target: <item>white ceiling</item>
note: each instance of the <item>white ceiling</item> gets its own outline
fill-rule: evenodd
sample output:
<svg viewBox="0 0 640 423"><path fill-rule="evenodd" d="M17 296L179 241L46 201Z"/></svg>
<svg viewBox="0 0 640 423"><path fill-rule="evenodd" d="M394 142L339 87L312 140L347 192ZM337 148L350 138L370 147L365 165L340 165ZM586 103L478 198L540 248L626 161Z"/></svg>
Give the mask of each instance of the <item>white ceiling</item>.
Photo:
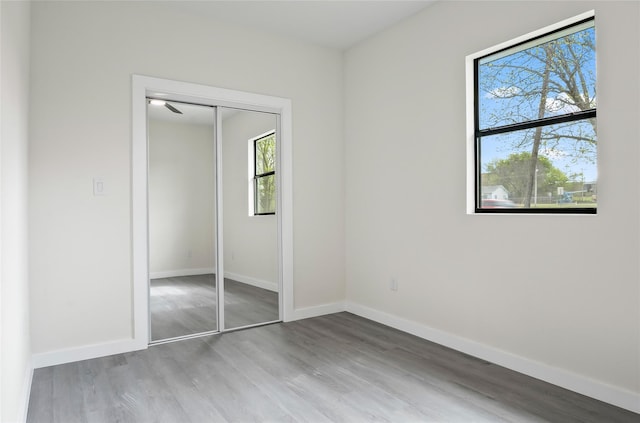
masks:
<svg viewBox="0 0 640 423"><path fill-rule="evenodd" d="M248 27L295 38L328 47L340 49L346 49L398 22L416 13L436 1L434 0L386 0L380 1L358 0L330 0L246 1L242 0L230 1L213 0L197 1L180 0L160 2L163 6L180 12L210 17L211 21L219 21Z"/></svg>

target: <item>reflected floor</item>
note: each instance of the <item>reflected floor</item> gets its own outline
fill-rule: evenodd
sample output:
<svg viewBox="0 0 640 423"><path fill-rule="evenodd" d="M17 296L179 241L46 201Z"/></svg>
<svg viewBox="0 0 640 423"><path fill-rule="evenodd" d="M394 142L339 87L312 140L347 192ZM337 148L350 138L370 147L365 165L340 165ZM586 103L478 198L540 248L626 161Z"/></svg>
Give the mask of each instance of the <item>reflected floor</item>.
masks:
<svg viewBox="0 0 640 423"><path fill-rule="evenodd" d="M278 293L243 283L225 277L225 329L240 327L253 324L278 320Z"/></svg>
<svg viewBox="0 0 640 423"><path fill-rule="evenodd" d="M211 274L202 275L152 279L150 293L151 325L152 341L194 334L208 331L217 330L216 289L215 275ZM239 327L278 319L278 293L266 290L225 278L225 319L227 328Z"/></svg>

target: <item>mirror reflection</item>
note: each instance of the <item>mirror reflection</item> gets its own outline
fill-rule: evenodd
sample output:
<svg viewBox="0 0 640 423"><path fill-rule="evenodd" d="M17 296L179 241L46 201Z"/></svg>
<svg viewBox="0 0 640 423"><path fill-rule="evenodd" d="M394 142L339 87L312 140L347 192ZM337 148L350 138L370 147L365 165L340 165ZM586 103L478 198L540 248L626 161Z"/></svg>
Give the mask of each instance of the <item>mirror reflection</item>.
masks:
<svg viewBox="0 0 640 423"><path fill-rule="evenodd" d="M215 113L212 107L172 102L148 100L148 159L149 253L151 342L160 340L217 330L216 284L215 277L215 236L215 184L216 166L214 142Z"/></svg>
<svg viewBox="0 0 640 423"><path fill-rule="evenodd" d="M225 329L235 328L279 320L279 290L276 194L276 132L277 116L273 114L225 108L219 108L222 115L222 150L224 273L224 313Z"/></svg>

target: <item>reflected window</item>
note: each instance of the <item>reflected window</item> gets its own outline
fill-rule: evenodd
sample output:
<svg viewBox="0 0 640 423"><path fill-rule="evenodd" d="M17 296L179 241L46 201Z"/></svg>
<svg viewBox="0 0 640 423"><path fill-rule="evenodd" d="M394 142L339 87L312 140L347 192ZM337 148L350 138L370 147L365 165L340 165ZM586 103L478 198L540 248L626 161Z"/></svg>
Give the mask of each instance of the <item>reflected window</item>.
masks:
<svg viewBox="0 0 640 423"><path fill-rule="evenodd" d="M275 214L276 208L276 180L275 176L276 148L276 139L275 130L254 139L252 144L253 172L253 215L266 215Z"/></svg>
<svg viewBox="0 0 640 423"><path fill-rule="evenodd" d="M594 17L500 50L474 60L475 134L476 191L475 200L475 212L498 213L538 212L549 213L596 213L597 201L596 73L595 29Z"/></svg>

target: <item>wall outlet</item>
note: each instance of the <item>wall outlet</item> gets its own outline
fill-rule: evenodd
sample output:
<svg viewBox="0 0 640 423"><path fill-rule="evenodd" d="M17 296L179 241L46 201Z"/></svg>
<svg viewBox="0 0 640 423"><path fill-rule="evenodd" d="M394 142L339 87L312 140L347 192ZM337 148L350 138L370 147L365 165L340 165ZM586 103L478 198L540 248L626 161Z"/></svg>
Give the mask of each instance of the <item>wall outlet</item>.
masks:
<svg viewBox="0 0 640 423"><path fill-rule="evenodd" d="M94 177L93 180L93 195L96 196L103 196L106 194L105 183L104 179L100 177Z"/></svg>
<svg viewBox="0 0 640 423"><path fill-rule="evenodd" d="M192 251L190 248L187 253L187 257L190 258L192 258Z"/></svg>
<svg viewBox="0 0 640 423"><path fill-rule="evenodd" d="M398 280L395 278L391 278L389 284L390 290L394 291L398 291Z"/></svg>

